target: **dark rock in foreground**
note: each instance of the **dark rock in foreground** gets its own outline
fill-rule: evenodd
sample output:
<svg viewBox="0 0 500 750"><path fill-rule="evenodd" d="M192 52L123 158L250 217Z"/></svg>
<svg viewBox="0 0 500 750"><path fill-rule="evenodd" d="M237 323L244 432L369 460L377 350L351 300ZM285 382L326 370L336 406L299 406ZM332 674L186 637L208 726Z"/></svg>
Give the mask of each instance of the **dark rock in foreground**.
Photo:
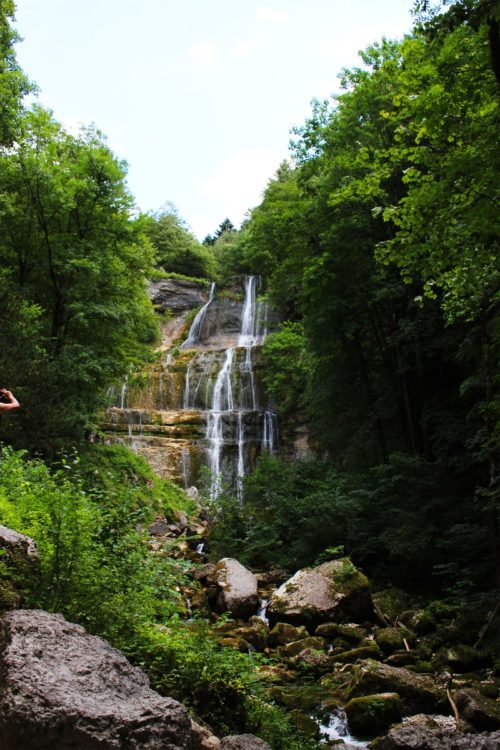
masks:
<svg viewBox="0 0 500 750"><path fill-rule="evenodd" d="M423 715L416 715L390 730L386 736L374 740L369 746L371 750L500 750L500 732L478 734L462 732L457 729L453 719L439 716L434 717Z"/></svg>
<svg viewBox="0 0 500 750"><path fill-rule="evenodd" d="M161 697L149 687L149 680L142 671L132 666L123 655L100 638L90 635L80 626L66 622L63 617L36 610L19 610L8 613L1 619L0 669L3 679L0 688L0 747L4 750L108 750L126 748L130 750L189 750L191 739L190 723L185 707L173 699Z"/></svg>
<svg viewBox="0 0 500 750"><path fill-rule="evenodd" d="M24 592L34 587L39 573L39 559L37 549L32 539L0 524L0 549L2 553L0 561L8 573L0 577L0 612L22 606Z"/></svg>

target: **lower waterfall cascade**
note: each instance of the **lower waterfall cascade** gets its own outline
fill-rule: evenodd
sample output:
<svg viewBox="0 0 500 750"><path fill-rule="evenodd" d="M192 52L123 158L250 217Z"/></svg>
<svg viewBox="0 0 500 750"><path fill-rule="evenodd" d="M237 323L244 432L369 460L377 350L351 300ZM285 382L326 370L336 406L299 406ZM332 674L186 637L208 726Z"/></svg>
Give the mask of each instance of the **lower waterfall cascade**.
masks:
<svg viewBox="0 0 500 750"><path fill-rule="evenodd" d="M243 300L238 288L218 294L215 284L211 283L205 303L195 316L182 343L162 351L162 359L150 367L140 383L134 383L133 378L116 390L114 396L115 404L107 413L107 420L103 427L112 440L122 441L147 458L158 473L173 479L186 488L193 484L205 483L208 496L213 500L226 489L236 492L241 502L243 494L243 478L252 470L261 451L275 452L278 445L278 419L263 389L261 347L267 334L270 315L267 300L256 297L260 279L256 276L246 276L243 280Z"/></svg>

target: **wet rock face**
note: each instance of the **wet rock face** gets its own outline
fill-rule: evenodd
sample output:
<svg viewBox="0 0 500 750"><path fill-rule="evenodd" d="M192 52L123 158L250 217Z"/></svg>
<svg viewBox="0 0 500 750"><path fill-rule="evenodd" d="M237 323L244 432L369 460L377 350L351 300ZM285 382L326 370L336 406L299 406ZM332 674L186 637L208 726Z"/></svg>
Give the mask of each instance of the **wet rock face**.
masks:
<svg viewBox="0 0 500 750"><path fill-rule="evenodd" d="M257 590L257 580L254 574L233 558L223 558L217 565L213 577L214 581L219 589L217 599L217 607L219 611L231 613L233 617L240 618L249 617L257 612L259 605L259 598Z"/></svg>
<svg viewBox="0 0 500 750"><path fill-rule="evenodd" d="M307 568L298 572L273 593L267 611L271 623L279 621L294 624L306 624L311 627L328 621L347 622L361 622L373 616L373 606L367 578L347 560L335 560L321 565L315 568Z"/></svg>
<svg viewBox="0 0 500 750"><path fill-rule="evenodd" d="M71 747L77 750L118 750L126 747L132 750L188 750L191 746L191 727L186 708L173 699L162 697L150 689L148 679L142 671L132 666L121 653L99 638L90 635L80 626L66 622L63 617L36 610L19 610L6 614L1 621L0 668L3 679L0 688L0 747L4 750L66 750Z"/></svg>
<svg viewBox="0 0 500 750"><path fill-rule="evenodd" d="M39 561L38 554L35 544L31 538L0 524L0 549L3 553L0 558L0 562L3 568L7 571L7 575L0 577L0 612L6 610L21 606L23 597L23 591L35 585L39 572Z"/></svg>
<svg viewBox="0 0 500 750"><path fill-rule="evenodd" d="M150 287L150 297L153 304L161 313L170 310L174 313L178 313L198 307L204 304L208 298L208 290L201 285L191 281L176 279L163 279L156 282L151 282Z"/></svg>
<svg viewBox="0 0 500 750"><path fill-rule="evenodd" d="M370 750L497 750L500 746L500 732L478 734L468 733L457 730L454 720L448 717L440 716L428 716L420 714L412 717L401 724L391 729L386 736L377 739L370 743Z"/></svg>

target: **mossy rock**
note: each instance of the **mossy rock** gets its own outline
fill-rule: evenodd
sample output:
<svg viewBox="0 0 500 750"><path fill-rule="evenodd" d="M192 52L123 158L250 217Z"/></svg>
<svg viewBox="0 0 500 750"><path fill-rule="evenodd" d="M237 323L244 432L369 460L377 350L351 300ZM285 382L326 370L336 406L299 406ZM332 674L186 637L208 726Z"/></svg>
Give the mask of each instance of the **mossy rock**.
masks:
<svg viewBox="0 0 500 750"><path fill-rule="evenodd" d="M377 629L374 634L375 640L383 653L387 655L399 650L405 648L405 642L410 643L415 640L415 634L403 627L388 627Z"/></svg>
<svg viewBox="0 0 500 750"><path fill-rule="evenodd" d="M286 658L290 658L298 655L302 651L308 649L320 651L324 652L326 645L324 639L315 636L311 636L282 646L279 650L280 655Z"/></svg>
<svg viewBox="0 0 500 750"><path fill-rule="evenodd" d="M304 626L296 627L287 623L279 622L278 621L269 633L269 646L282 646L308 637L308 631Z"/></svg>
<svg viewBox="0 0 500 750"><path fill-rule="evenodd" d="M410 604L410 598L408 594L402 590L395 587L391 587L377 592L372 595L374 602L384 615L391 620L395 620L403 611L407 610Z"/></svg>
<svg viewBox="0 0 500 750"><path fill-rule="evenodd" d="M424 635L434 631L436 627L436 618L430 610L426 609L417 610L412 616L409 622L411 629L418 635Z"/></svg>
<svg viewBox="0 0 500 750"><path fill-rule="evenodd" d="M453 671L462 673L476 670L486 666L490 663L489 657L485 654L472 647L465 644L458 644L452 647L443 647L436 653L432 661L434 669L449 668Z"/></svg>
<svg viewBox="0 0 500 750"><path fill-rule="evenodd" d="M448 711L449 706L445 692L442 688L438 687L430 675L419 674L409 669L394 667L370 659L357 664L353 673L353 678L349 692L349 698L385 692L397 692L401 698L404 715L444 711Z"/></svg>
<svg viewBox="0 0 500 750"><path fill-rule="evenodd" d="M339 653L334 654L334 660L343 663L354 663L360 660L369 658L374 659L381 659L381 653L377 644L373 641L370 641L365 644L353 649Z"/></svg>
<svg viewBox="0 0 500 750"><path fill-rule="evenodd" d="M344 706L352 733L361 737L371 737L384 732L393 724L402 720L402 705L400 697L397 693L380 693L352 699Z"/></svg>

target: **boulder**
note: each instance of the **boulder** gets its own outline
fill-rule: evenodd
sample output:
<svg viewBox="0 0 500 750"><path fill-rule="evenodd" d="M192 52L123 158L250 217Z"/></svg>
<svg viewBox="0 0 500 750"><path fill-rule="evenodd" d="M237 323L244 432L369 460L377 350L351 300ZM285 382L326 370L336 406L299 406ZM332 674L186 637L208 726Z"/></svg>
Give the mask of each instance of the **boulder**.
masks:
<svg viewBox="0 0 500 750"><path fill-rule="evenodd" d="M421 714L406 719L403 723L392 728L384 737L378 738L369 744L370 750L498 750L500 746L500 732L477 734L464 732L457 730L454 720L448 717L440 716L430 716Z"/></svg>
<svg viewBox="0 0 500 750"><path fill-rule="evenodd" d="M180 279L169 278L150 283L149 291L151 300L156 309L162 312L169 310L175 313L180 313L204 305L208 298L208 290L196 282Z"/></svg>
<svg viewBox="0 0 500 750"><path fill-rule="evenodd" d="M0 549L2 553L0 557L0 612L21 606L24 594L35 586L39 573L39 558L35 544L31 538L0 524Z"/></svg>
<svg viewBox="0 0 500 750"><path fill-rule="evenodd" d="M373 617L373 608L368 579L352 565L348 558L324 563L314 568L307 568L299 571L274 592L268 605L267 614L272 623L279 621L294 624L304 624L313 627L327 621L346 622L362 622Z"/></svg>
<svg viewBox="0 0 500 750"><path fill-rule="evenodd" d="M272 750L270 746L261 739L251 734L243 734L241 735L233 735L224 737L221 742L221 750Z"/></svg>
<svg viewBox="0 0 500 750"><path fill-rule="evenodd" d="M453 697L461 718L468 722L477 730L482 731L500 729L500 706L498 702L482 695L479 692L471 689L454 692Z"/></svg>
<svg viewBox="0 0 500 750"><path fill-rule="evenodd" d="M60 615L49 614L40 610L17 610L4 615L1 621L0 654L0 671L3 675L0 690L0 747L4 750L66 750L71 747L89 750L118 750L125 747L140 750L189 750L191 741L191 727L186 708L173 699L162 697L150 688L147 676L128 662L124 655L99 638L88 634L83 627L69 623Z"/></svg>
<svg viewBox="0 0 500 750"><path fill-rule="evenodd" d="M385 628L380 628L375 630L375 639L382 652L387 655L399 650L405 648L405 639L407 643L414 642L415 638L414 634L405 627L389 627Z"/></svg>
<svg viewBox="0 0 500 750"><path fill-rule="evenodd" d="M245 619L256 613L259 607L259 596L257 590L257 580L254 574L235 559L229 558L224 558L217 563L213 576L213 578L218 588L216 607L219 612L229 612L233 617Z"/></svg>
<svg viewBox="0 0 500 750"><path fill-rule="evenodd" d="M342 663L354 663L364 659L377 659L381 658L381 653L377 644L373 641L366 640L368 641L355 648L338 652L336 650L333 652L335 661Z"/></svg>
<svg viewBox="0 0 500 750"><path fill-rule="evenodd" d="M433 668L438 669L443 667L456 673L469 672L487 666L489 662L489 658L484 654L470 646L463 644L458 644L451 647L441 647L432 660Z"/></svg>
<svg viewBox="0 0 500 750"><path fill-rule="evenodd" d="M323 638L317 637L309 637L293 642L283 645L279 650L280 655L284 657L289 658L296 656L305 649L309 649L324 652L326 643Z"/></svg>
<svg viewBox="0 0 500 750"><path fill-rule="evenodd" d="M402 715L402 709L400 697L397 693L382 693L351 699L344 708L349 722L349 726L354 735L365 737L375 736L387 730L391 725L401 721Z"/></svg>
<svg viewBox="0 0 500 750"><path fill-rule="evenodd" d="M214 735L208 728L192 720L191 725L191 750L220 750L221 743L219 738Z"/></svg>
<svg viewBox="0 0 500 750"><path fill-rule="evenodd" d="M269 646L282 646L302 639L308 637L308 633L305 627L295 627L287 623L277 622L269 634ZM322 636L318 632L317 635Z"/></svg>
<svg viewBox="0 0 500 750"><path fill-rule="evenodd" d="M397 692L401 698L404 715L414 714L420 712L442 710L448 711L448 704L445 691L438 687L430 676L416 673L407 669L387 665L374 660L369 659L359 663L355 668L353 680L349 693L349 698L378 693Z"/></svg>

